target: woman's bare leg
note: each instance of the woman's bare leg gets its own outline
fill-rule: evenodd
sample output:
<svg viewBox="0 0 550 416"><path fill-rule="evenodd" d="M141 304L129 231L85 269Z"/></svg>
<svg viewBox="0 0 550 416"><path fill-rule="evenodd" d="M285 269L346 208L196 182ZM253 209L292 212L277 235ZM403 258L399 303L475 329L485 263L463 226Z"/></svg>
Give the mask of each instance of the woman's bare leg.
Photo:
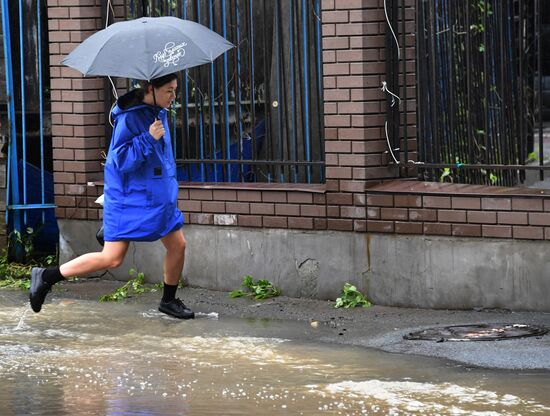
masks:
<svg viewBox="0 0 550 416"><path fill-rule="evenodd" d="M185 258L186 241L182 229L180 229L170 233L161 239L161 240L167 251L164 261L164 283L171 285L177 285L181 276L184 264Z"/></svg>
<svg viewBox="0 0 550 416"><path fill-rule="evenodd" d="M186 306L180 299L175 297L178 286L178 283L182 273L185 257L186 241L182 230L180 229L167 235L161 239L167 251L164 261L164 284L163 295L158 309L162 312L180 319L194 319L194 312Z"/></svg>
<svg viewBox="0 0 550 416"><path fill-rule="evenodd" d="M82 276L91 273L107 269L113 269L118 267L123 261L129 246L129 242L120 241L115 242L106 242L101 252L88 253L78 257L60 266L60 273L66 278L74 276Z"/></svg>
<svg viewBox="0 0 550 416"><path fill-rule="evenodd" d="M37 267L31 269L31 283L29 291L29 299L31 307L35 313L40 312L46 296L51 289L53 285L68 277L85 275L92 272L118 267L122 262L128 249L129 242L105 242L102 252L85 254L62 265L62 266L48 269Z"/></svg>

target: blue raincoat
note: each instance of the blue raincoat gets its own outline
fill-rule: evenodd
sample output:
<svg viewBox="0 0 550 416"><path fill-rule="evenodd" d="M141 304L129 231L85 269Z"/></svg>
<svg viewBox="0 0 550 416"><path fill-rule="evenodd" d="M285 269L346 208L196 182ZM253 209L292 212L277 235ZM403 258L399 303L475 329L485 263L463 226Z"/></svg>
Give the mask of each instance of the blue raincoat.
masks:
<svg viewBox="0 0 550 416"><path fill-rule="evenodd" d="M178 183L176 177L176 167L170 137L166 109L158 112L158 108L145 104L139 100L139 96L135 90L121 97L113 111L114 127L108 155L105 166L104 207L103 220L105 241L154 241L183 226L183 217L177 206ZM160 140L156 140L149 134L149 126L154 122L156 114L164 125L165 135Z"/></svg>

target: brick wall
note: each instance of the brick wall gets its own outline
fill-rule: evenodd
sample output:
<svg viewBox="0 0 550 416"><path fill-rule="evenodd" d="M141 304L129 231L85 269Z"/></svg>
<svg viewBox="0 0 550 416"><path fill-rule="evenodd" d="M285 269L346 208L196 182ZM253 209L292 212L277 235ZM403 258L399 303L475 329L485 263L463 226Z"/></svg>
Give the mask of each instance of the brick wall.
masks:
<svg viewBox="0 0 550 416"><path fill-rule="evenodd" d="M181 184L179 206L184 211L187 222L197 224L228 224L241 226L325 230L366 231L365 190L369 182L396 176L395 168L387 167L387 155L382 153L386 148L383 132L385 97L380 88L384 72L385 27L382 1L352 0L345 1L323 0L323 43L325 102L326 185L236 184ZM97 78L84 79L78 72L59 65L60 60L85 38L102 27L100 0L48 0L52 89L52 124L54 148L54 171L57 212L58 218L100 219L102 213L93 202L102 189L86 185L102 179L101 152L105 147L103 107L104 80Z"/></svg>
<svg viewBox="0 0 550 416"><path fill-rule="evenodd" d="M376 186L367 191L367 205L368 231L379 233L416 234L465 237L477 237L527 239L541 240L550 238L550 191L513 188L444 184L400 181Z"/></svg>
<svg viewBox="0 0 550 416"><path fill-rule="evenodd" d="M550 203L545 195L536 194L522 195L520 191L494 188L481 189L462 185L445 185L444 191L433 188L441 185L409 181L386 184L381 183L407 174L389 163L384 126L386 118L386 96L380 89L385 73L386 25L382 0L322 0L326 178L326 185L291 184L209 184L183 183L180 188L179 203L187 223L312 230L333 230L386 233L537 239L550 238ZM93 202L102 191L101 186L89 186L89 182L102 183L101 152L106 148L103 99L105 80L100 78L84 78L78 73L59 64L60 60L85 38L103 27L101 0L48 0L52 102L52 119L55 189L58 218L101 219L101 209ZM407 80L409 159L416 159L415 118L414 37L407 35L407 77L400 77ZM414 31L414 2L407 1L407 33ZM119 2L114 2L116 16L124 15Z"/></svg>
<svg viewBox="0 0 550 416"><path fill-rule="evenodd" d="M188 185L180 190L180 207L184 213L186 223L225 225L236 225L248 227L285 228L316 230L327 230L326 207L326 197L323 185L305 186L298 185L292 186L271 186L267 189L253 186L220 185L206 187L199 185Z"/></svg>

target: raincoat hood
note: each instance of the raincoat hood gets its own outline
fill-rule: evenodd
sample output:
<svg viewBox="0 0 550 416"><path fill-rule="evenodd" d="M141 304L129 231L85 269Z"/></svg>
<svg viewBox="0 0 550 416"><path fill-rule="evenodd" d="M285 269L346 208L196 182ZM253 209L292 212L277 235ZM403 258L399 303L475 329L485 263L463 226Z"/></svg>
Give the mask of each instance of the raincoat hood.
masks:
<svg viewBox="0 0 550 416"><path fill-rule="evenodd" d="M112 112L112 116L114 120L119 116L124 113L141 109L148 108L153 111L156 108L152 106L143 102L143 91L141 88L137 88L130 91L122 96L118 98L117 103ZM157 106L156 109L157 117L160 118L167 111L162 108Z"/></svg>

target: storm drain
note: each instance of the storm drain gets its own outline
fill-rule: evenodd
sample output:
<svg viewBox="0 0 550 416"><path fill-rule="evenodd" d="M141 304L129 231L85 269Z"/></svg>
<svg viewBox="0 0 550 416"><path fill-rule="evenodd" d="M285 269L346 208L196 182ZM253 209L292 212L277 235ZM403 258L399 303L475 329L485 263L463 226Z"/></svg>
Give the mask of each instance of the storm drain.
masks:
<svg viewBox="0 0 550 416"><path fill-rule="evenodd" d="M487 341L520 338L538 336L544 336L549 330L541 326L520 324L500 324L481 324L465 325L449 326L437 328L431 328L413 332L403 336L404 339L411 340L431 340L440 342L447 341Z"/></svg>

